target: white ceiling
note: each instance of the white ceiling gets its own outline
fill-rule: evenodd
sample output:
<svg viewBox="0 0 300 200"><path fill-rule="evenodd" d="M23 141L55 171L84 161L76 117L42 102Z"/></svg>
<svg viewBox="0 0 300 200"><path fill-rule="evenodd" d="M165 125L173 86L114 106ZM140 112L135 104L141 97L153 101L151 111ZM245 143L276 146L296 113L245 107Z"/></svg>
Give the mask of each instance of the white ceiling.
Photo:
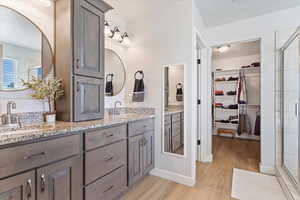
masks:
<svg viewBox="0 0 300 200"><path fill-rule="evenodd" d="M236 21L265 14L276 11L289 8L291 7L300 6L300 0L194 0L206 25L209 27L211 27Z"/></svg>
<svg viewBox="0 0 300 200"><path fill-rule="evenodd" d="M230 47L228 51L224 53L220 53L215 47L213 50L213 59L223 59L237 57L248 56L252 55L256 55L260 54L260 42L258 39L257 41L247 42L242 43L230 44Z"/></svg>
<svg viewBox="0 0 300 200"><path fill-rule="evenodd" d="M41 41L42 35L38 28L25 18L19 14L7 8L3 7L0 6L0 41L3 42L16 45L18 46L39 50L41 49Z"/></svg>

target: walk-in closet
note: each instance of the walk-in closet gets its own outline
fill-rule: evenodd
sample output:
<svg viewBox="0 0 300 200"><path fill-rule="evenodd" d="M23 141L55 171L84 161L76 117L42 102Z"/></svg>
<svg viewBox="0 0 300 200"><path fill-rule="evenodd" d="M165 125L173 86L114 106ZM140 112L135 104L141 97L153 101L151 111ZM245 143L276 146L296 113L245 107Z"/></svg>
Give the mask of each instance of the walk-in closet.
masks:
<svg viewBox="0 0 300 200"><path fill-rule="evenodd" d="M260 97L261 89L260 78L261 80L260 72L262 67L260 60L260 40L247 42L230 44L222 46L216 47L213 50L213 57L212 61L213 67L212 79L213 119L213 133L214 137L226 137L238 139L244 139L258 141L260 140Z"/></svg>

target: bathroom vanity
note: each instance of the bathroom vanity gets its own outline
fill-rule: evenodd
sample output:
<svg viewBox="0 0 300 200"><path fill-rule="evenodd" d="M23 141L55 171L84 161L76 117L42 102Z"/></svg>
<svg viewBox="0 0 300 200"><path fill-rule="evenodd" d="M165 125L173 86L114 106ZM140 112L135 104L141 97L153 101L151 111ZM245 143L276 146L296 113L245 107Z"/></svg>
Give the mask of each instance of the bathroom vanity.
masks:
<svg viewBox="0 0 300 200"><path fill-rule="evenodd" d="M59 122L55 125L42 125L15 130L0 132L0 199L32 200L43 199L88 200L101 199L116 199L123 195L127 189L148 174L150 170L154 168L154 113L145 111L132 113L121 114L117 116L113 115L108 115L102 120L75 123L65 122Z"/></svg>

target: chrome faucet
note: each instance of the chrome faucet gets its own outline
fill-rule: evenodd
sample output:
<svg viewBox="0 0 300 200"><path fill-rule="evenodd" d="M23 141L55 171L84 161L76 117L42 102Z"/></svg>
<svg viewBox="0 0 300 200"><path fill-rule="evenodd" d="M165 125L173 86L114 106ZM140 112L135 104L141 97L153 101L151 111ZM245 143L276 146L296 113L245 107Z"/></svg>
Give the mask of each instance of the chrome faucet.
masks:
<svg viewBox="0 0 300 200"><path fill-rule="evenodd" d="M15 128L20 127L20 121L18 117L16 120L16 122L13 122L12 115L12 110L15 109L16 109L16 103L13 101L9 101L7 104L7 112L6 114L2 116L2 122L5 127Z"/></svg>
<svg viewBox="0 0 300 200"><path fill-rule="evenodd" d="M121 107L122 103L121 101L115 101L114 106L113 114L116 115L120 115L120 113L117 109L117 107L118 103Z"/></svg>

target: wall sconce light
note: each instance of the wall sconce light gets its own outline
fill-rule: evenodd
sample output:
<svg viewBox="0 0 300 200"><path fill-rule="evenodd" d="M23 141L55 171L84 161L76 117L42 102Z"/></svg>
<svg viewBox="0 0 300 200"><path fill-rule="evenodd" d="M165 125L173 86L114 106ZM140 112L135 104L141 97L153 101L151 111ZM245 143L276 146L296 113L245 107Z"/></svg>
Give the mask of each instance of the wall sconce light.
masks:
<svg viewBox="0 0 300 200"><path fill-rule="evenodd" d="M52 5L52 1L50 0L40 0L40 1L43 5L43 6L47 7L51 7Z"/></svg>
<svg viewBox="0 0 300 200"><path fill-rule="evenodd" d="M217 48L217 49L220 53L224 53L228 51L229 50L231 46L229 45L225 45L223 46Z"/></svg>
<svg viewBox="0 0 300 200"><path fill-rule="evenodd" d="M106 20L105 19L105 24L104 22L105 27L104 32L106 37L113 39L127 46L128 45L130 44L130 40L128 35L127 32L123 33L123 36L121 33L118 27L116 26L112 31L110 27L110 26Z"/></svg>

